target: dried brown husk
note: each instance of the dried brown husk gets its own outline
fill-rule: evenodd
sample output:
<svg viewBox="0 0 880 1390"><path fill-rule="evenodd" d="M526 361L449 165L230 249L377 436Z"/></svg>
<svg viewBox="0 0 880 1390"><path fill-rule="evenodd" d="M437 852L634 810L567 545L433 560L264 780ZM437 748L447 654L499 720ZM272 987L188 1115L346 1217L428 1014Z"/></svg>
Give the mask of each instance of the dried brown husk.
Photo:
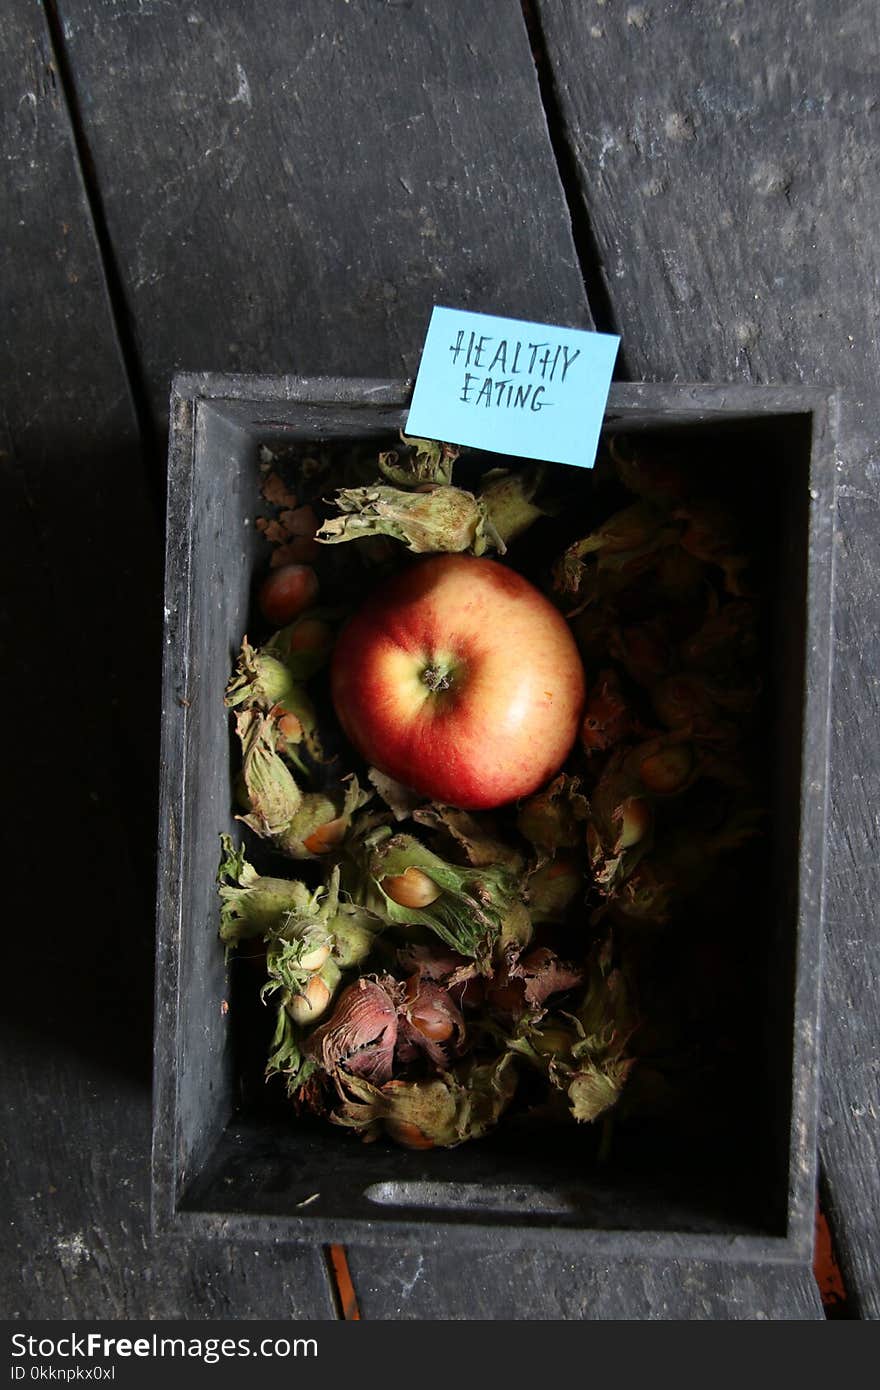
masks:
<svg viewBox="0 0 880 1390"><path fill-rule="evenodd" d="M659 549L677 542L681 528L672 522L666 512L643 500L634 503L611 516L590 534L568 547L554 568L554 585L559 594L593 602L596 594L584 591L591 573L608 570L627 581L654 563L655 554Z"/></svg>
<svg viewBox="0 0 880 1390"><path fill-rule="evenodd" d="M751 592L746 577L750 564L749 556L743 552L739 528L730 510L714 499L679 505L673 513L675 520L682 524L680 543L687 552L703 562L718 567L722 572L725 591L736 598L748 598Z"/></svg>
<svg viewBox="0 0 880 1390"><path fill-rule="evenodd" d="M426 946L414 943L407 943L397 949L397 958L401 966L410 973L415 972L424 980L443 984L448 988L474 977L478 972L473 960L456 952L445 949L439 945Z"/></svg>
<svg viewBox="0 0 880 1390"><path fill-rule="evenodd" d="M545 861L530 874L526 881L526 895L532 922L536 925L549 922L560 922L564 920L568 910L579 894L583 895L587 885L584 871L580 863L573 855L563 852Z"/></svg>
<svg viewBox="0 0 880 1390"><path fill-rule="evenodd" d="M576 988L584 982L584 970L574 964L561 960L555 952L547 947L537 947L514 960L508 967L509 979L519 979L523 981L525 1002L531 1009L541 1009L551 996Z"/></svg>
<svg viewBox="0 0 880 1390"><path fill-rule="evenodd" d="M734 747L741 739L747 726L746 719L754 710L760 691L760 683L756 680L738 686L718 684L701 672L679 672L659 682L652 691L652 702L659 721L670 730L683 731L695 739L721 747Z"/></svg>
<svg viewBox="0 0 880 1390"><path fill-rule="evenodd" d="M453 444L406 436L400 433L403 448L379 453L378 458L379 471L390 483L404 487L417 487L427 484L447 485L451 483L454 465L460 453L459 447Z"/></svg>
<svg viewBox="0 0 880 1390"><path fill-rule="evenodd" d="M612 752L591 794L586 840L594 883L605 896L617 894L652 849L654 836L654 806L657 801L681 794L688 789L702 772L702 767L689 740L680 734L669 734L629 747L621 747Z"/></svg>
<svg viewBox="0 0 880 1390"><path fill-rule="evenodd" d="M370 767L367 774L368 779L392 813L395 820L401 822L413 817L416 809L422 805L424 798L418 793L400 783L375 767Z"/></svg>
<svg viewBox="0 0 880 1390"><path fill-rule="evenodd" d="M452 1059L461 1052L465 1044L466 1030L463 1016L449 991L441 985L431 981L416 972L406 981L404 1000L400 1008L397 1060L404 1065L424 1056L438 1070L446 1069ZM438 1032L446 1036L437 1036Z"/></svg>
<svg viewBox="0 0 880 1390"><path fill-rule="evenodd" d="M426 1080L409 1082L393 1080L379 1088L356 1077L343 1077L340 1085L341 1103L331 1118L336 1123L359 1131L366 1141L376 1139L382 1131L408 1148L454 1147L468 1140L479 1138L493 1128L513 1097L518 1082L512 1055L507 1053L486 1063L467 1060L443 1075Z"/></svg>
<svg viewBox="0 0 880 1390"><path fill-rule="evenodd" d="M361 977L344 989L337 1000L331 1017L309 1034L304 1048L305 1054L332 1077L343 1069L348 1075L362 1077L378 1085L392 1077L395 1047L398 1039L398 997L392 981L393 993L378 979Z"/></svg>
<svg viewBox="0 0 880 1390"><path fill-rule="evenodd" d="M692 480L678 458L666 453L641 453L638 441L615 437L609 441L609 451L620 481L634 495L663 509L670 509L681 499L686 497L692 485Z"/></svg>
<svg viewBox="0 0 880 1390"><path fill-rule="evenodd" d="M621 666L634 683L651 690L656 683L677 669L679 662L675 645L669 634L665 617L655 617L647 621L612 627L609 633L609 653Z"/></svg>
<svg viewBox="0 0 880 1390"><path fill-rule="evenodd" d="M517 817L517 829L543 855L554 855L559 849L576 847L583 841L583 823L587 818L589 809L587 800L580 790L580 778L561 773L543 790L523 803Z"/></svg>
<svg viewBox="0 0 880 1390"><path fill-rule="evenodd" d="M648 926L664 926L670 919L674 905L702 888L711 876L719 856L741 847L760 832L764 814L754 808L746 806L734 809L720 827L708 829L699 824L678 826L658 839L650 854L642 860L614 894L610 905L614 916L623 920Z"/></svg>
<svg viewBox="0 0 880 1390"><path fill-rule="evenodd" d="M272 470L265 473L262 479L260 489L262 496L270 505L281 508L297 508L299 499L288 488L280 474Z"/></svg>
<svg viewBox="0 0 880 1390"><path fill-rule="evenodd" d="M493 818L473 814L452 806L429 803L414 808L411 816L418 824L441 833L466 862L476 867L499 865L518 875L524 867L524 857L518 850L501 839Z"/></svg>
<svg viewBox="0 0 880 1390"><path fill-rule="evenodd" d="M581 725L580 736L582 746L588 757L606 752L626 739L641 736L646 732L625 695L617 672L609 667L601 670L588 692Z"/></svg>
<svg viewBox="0 0 880 1390"><path fill-rule="evenodd" d="M733 680L736 685L753 673L758 653L758 608L756 603L745 600L731 600L709 612L696 630L690 633L680 646L682 664L686 669L700 671L719 681Z"/></svg>

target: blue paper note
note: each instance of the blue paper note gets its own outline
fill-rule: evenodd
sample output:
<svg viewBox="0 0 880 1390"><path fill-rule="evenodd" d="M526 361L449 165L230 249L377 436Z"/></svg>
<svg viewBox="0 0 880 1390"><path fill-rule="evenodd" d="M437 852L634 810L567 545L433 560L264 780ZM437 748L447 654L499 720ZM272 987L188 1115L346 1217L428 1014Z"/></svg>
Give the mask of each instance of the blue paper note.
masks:
<svg viewBox="0 0 880 1390"><path fill-rule="evenodd" d="M526 458L593 467L619 338L615 336L437 306L433 309L405 429L407 434Z"/></svg>

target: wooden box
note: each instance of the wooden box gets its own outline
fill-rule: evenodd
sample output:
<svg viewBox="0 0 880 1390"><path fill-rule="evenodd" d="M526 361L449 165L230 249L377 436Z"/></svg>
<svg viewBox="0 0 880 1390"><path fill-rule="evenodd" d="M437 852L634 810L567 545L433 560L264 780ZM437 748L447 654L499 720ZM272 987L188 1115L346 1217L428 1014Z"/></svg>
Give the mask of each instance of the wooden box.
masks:
<svg viewBox="0 0 880 1390"><path fill-rule="evenodd" d="M772 564L770 859L766 881L754 884L765 922L754 966L761 1025L750 1044L755 1083L753 1107L733 1116L724 1139L626 1154L602 1170L585 1163L581 1130L505 1140L504 1132L458 1149L415 1152L359 1143L351 1135L241 1103L228 969L217 933L219 832L233 828L230 785L234 757L222 692L247 621L255 565L265 562L254 526L260 445L295 440L395 437L406 418L407 384L381 381L246 377L203 374L178 376L173 386L170 443L156 985L153 1216L157 1229L245 1239L371 1242L507 1249L536 1246L577 1254L804 1260L811 1246L815 1193L819 978L827 777L834 486L834 397L819 389L700 385L619 385L612 388L604 428L700 439L709 469L717 440L740 440L743 475L766 503L762 524Z"/></svg>

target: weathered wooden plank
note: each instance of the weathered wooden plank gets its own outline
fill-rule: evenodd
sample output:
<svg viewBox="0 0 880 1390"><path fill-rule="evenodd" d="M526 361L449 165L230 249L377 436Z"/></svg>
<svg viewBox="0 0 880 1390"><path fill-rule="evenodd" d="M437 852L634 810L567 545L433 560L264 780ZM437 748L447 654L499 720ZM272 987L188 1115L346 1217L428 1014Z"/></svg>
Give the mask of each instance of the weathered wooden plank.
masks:
<svg viewBox="0 0 880 1390"><path fill-rule="evenodd" d="M823 1319L823 1311L817 1288L809 1272L787 1267L771 1269L744 1265L619 1261L592 1265L529 1253L502 1262L490 1254L462 1257L410 1252L398 1260L379 1263L362 1249L354 1246L347 1252L363 1319L402 1319L503 1320L507 1319L646 1320Z"/></svg>
<svg viewBox="0 0 880 1390"><path fill-rule="evenodd" d="M26 1034L14 1052L15 1036L5 1048L16 1071L17 1087L4 1077L8 1116L4 1127L18 1137L9 1146L5 1202L10 1221L0 1266L0 1304L5 1318L243 1319L336 1317L320 1254L311 1249L152 1238L149 1227L148 1169L150 1140L149 1095L143 1085L121 1078L110 1069L76 1064L58 1048L36 1047Z"/></svg>
<svg viewBox="0 0 880 1390"><path fill-rule="evenodd" d="M58 75L40 8L22 0L9 0L0 19L0 105L4 182L0 226L5 261L0 300L1 639L15 663L7 677L6 796L14 820L6 836L10 896L5 907L0 1085L3 1096L4 1220L0 1229L0 1303L7 1318L266 1315L268 1298L277 1314L333 1316L319 1254L306 1251L263 1276L264 1255L151 1240L148 1229L150 1009L152 981L155 742L161 554L141 449Z"/></svg>
<svg viewBox="0 0 880 1390"><path fill-rule="evenodd" d="M62 0L58 7L109 227L157 412L164 412L173 368L284 371L399 377L414 370L431 306L436 301L584 326L588 317L561 186L549 153L545 125L517 0L392 4L355 0L343 5L314 0L287 7L270 0L197 0L183 7L160 0L122 7L91 0Z"/></svg>
<svg viewBox="0 0 880 1390"><path fill-rule="evenodd" d="M880 19L868 0L828 8L802 0L761 7L705 0L678 7L537 0L557 95L579 172L579 192L597 242L630 376L637 378L822 382L844 386L840 480L838 593L832 753L832 807L828 852L821 1148L843 1276L862 1316L880 1316L880 1131L878 1125L876 990L880 964L875 912L880 885L877 806L880 789L880 752L876 739L880 646L875 617L880 589L877 495L879 441L874 401L880 357L878 321L880 178L876 160L880 123L875 71Z"/></svg>

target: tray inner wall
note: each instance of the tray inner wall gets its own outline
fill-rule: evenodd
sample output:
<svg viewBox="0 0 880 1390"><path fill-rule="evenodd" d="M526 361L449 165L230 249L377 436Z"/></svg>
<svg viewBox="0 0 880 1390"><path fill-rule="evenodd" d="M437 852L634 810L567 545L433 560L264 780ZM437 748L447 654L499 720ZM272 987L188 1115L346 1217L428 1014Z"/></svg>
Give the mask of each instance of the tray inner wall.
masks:
<svg viewBox="0 0 880 1390"><path fill-rule="evenodd" d="M221 708L224 683L246 626L253 572L265 550L254 530L260 445L292 438L393 437L403 416L392 408L313 407L296 427L262 405L257 426L214 405L200 408L193 520L192 583L199 600L191 625L187 770L190 805L181 1015L180 1098L181 1205L186 1210L288 1217L305 1226L314 1219L503 1224L784 1235L787 1197L798 869L798 818L804 651L809 417L752 417L717 425L690 422L686 413L651 425L654 432L703 442L709 467L715 438L742 440L743 486L753 498L756 536L771 588L767 637L769 853L756 861L755 912L765 928L755 959L754 1105L693 1144L655 1127L620 1146L606 1170L595 1168L593 1135L580 1128L549 1136L516 1127L459 1150L411 1153L379 1144L368 1146L241 1090L241 1050L224 1003L240 994L220 948L214 887L221 829L229 827L234 752Z"/></svg>

